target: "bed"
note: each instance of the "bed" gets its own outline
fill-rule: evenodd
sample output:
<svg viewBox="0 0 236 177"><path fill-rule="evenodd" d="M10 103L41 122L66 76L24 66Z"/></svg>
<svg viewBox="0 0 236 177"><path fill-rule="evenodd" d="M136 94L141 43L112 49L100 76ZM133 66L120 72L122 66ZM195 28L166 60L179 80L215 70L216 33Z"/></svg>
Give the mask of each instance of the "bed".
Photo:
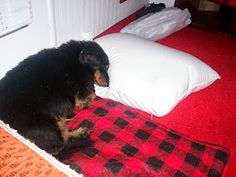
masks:
<svg viewBox="0 0 236 177"><path fill-rule="evenodd" d="M64 161L69 167L59 162L24 139L1 122L0 135L0 176L51 176L76 176L80 174L87 176L205 176L219 176L230 177L236 175L236 157L235 153L236 147L236 134L235 130L236 122L236 91L236 64L235 59L236 53L235 49L236 41L228 36L212 33L190 27L186 27L168 37L156 42L188 53L199 58L216 70L222 79L216 81L210 86L196 93L191 94L180 102L171 112L160 118L154 116L147 113L112 100L98 97L91 107L83 111L75 110L76 114L74 120L69 124L73 128L83 125L93 129L91 137L95 142L94 146L85 149L72 155L71 157ZM134 20L135 15L133 15L114 26L97 37L104 36L108 34L119 32L124 26ZM27 149L30 158L26 158L19 155L22 151ZM22 148L12 148L10 147L18 143ZM163 149L165 155L158 153ZM10 138L12 143L6 144ZM155 146L159 147L158 152ZM146 141L153 137L151 141ZM163 159L158 158L160 155Z"/></svg>

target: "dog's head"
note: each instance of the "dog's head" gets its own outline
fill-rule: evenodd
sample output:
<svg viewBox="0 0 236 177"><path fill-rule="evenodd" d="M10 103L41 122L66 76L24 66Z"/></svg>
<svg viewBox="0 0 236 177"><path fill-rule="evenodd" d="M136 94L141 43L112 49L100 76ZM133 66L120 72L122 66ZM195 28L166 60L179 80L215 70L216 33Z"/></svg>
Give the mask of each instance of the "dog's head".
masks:
<svg viewBox="0 0 236 177"><path fill-rule="evenodd" d="M83 48L80 53L79 58L80 63L83 64L87 65L93 69L95 78L95 83L100 86L109 86L109 78L108 74L109 62L108 57L102 48L95 42L89 41L85 41L87 42L83 42Z"/></svg>

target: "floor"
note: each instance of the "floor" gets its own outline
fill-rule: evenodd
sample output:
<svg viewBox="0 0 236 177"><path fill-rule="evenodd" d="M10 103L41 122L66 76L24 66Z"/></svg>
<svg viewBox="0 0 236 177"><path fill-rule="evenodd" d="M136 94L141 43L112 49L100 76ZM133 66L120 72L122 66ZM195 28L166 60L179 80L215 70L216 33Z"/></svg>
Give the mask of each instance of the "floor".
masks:
<svg viewBox="0 0 236 177"><path fill-rule="evenodd" d="M181 8L181 9L188 8L192 16L192 21L191 26L193 26L199 28L203 28L214 32L221 33L226 35L230 35L231 37L236 38L236 28L234 27L236 23L236 10L232 8L224 6L221 6L219 11L201 11L197 10L191 2L191 0L176 0L175 6Z"/></svg>

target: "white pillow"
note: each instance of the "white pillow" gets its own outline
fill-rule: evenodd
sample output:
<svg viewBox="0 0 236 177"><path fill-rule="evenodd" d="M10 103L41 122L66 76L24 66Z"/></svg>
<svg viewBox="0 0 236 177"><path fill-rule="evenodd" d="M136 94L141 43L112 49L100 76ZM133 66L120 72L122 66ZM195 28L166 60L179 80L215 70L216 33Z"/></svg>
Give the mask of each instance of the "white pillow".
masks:
<svg viewBox="0 0 236 177"><path fill-rule="evenodd" d="M167 114L182 100L191 93L198 91L212 84L215 80L220 78L216 72L206 64L195 57L191 55L141 38L130 34L116 33L102 37L95 40L105 51L109 57L110 63L109 73L110 79L110 86L105 88L101 87L96 87L96 94L101 97L113 99L122 103L144 111L159 117Z"/></svg>

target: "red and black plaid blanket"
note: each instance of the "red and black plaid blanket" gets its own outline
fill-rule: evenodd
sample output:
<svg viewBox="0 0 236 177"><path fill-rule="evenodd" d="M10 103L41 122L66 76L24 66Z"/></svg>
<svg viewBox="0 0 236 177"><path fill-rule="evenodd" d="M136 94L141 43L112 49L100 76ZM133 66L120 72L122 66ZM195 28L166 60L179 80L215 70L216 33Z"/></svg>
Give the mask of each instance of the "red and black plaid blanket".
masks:
<svg viewBox="0 0 236 177"><path fill-rule="evenodd" d="M205 176L212 177L216 177L221 176L224 169L228 161L229 156L229 152L222 147L192 140L191 139L161 125L153 122L148 118L139 113L140 111L111 100L98 98L87 110L76 111L78 112L70 126L74 128L82 126L92 129L91 139L95 141L92 147L88 147L71 155L64 163L69 164L71 168L88 177L94 176L99 177L119 176L122 177L172 177L201 177Z"/></svg>

